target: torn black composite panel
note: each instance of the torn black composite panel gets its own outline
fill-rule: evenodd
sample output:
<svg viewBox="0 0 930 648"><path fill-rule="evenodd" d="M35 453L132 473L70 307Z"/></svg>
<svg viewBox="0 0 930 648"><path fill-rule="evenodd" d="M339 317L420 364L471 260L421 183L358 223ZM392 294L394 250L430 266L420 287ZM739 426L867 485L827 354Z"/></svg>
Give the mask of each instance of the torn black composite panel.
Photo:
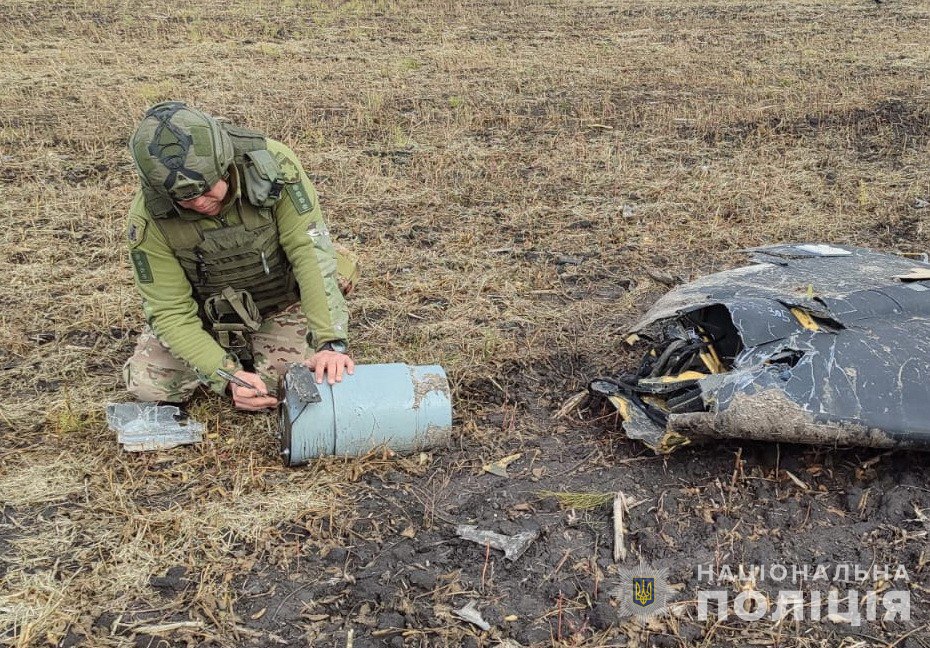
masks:
<svg viewBox="0 0 930 648"><path fill-rule="evenodd" d="M698 381L705 411L668 414L665 429L649 418L631 415L623 425L627 434L662 452L696 438L738 438L837 445L930 448L930 264L860 248L808 244L772 246L750 250L753 265L713 274L676 288L661 298L632 331L644 338L659 342L668 324L700 328L711 334L728 370L708 375ZM928 278L904 281L896 277L911 273Z"/></svg>

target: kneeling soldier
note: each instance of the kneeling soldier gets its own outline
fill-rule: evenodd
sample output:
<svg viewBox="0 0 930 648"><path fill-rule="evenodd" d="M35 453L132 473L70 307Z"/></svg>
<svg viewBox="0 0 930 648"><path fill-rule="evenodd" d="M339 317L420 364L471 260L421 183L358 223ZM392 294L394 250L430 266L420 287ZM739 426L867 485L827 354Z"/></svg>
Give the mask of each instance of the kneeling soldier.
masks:
<svg viewBox="0 0 930 648"><path fill-rule="evenodd" d="M147 323L132 357L123 366L127 389L139 400L184 402L200 384L230 395L239 409L258 410L276 405L273 379L288 363L304 361L316 374L316 380L341 381L344 372L352 373L355 364L347 353L348 312L344 298L358 278L354 256L333 246L314 188L293 152L285 145L254 132L228 124L178 102L164 102L149 109L129 142L141 185L129 210L127 237L137 287L142 297Z"/></svg>

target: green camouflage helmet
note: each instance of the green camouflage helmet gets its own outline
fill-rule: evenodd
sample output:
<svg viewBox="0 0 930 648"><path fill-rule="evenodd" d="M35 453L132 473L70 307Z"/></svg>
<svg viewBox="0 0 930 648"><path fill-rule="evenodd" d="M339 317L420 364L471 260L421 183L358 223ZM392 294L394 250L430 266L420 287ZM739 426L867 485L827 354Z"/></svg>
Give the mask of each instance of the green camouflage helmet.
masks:
<svg viewBox="0 0 930 648"><path fill-rule="evenodd" d="M154 105L148 110L129 142L136 168L144 184L156 192L177 201L192 199L204 193L226 174L234 158L233 146L229 136L216 119L181 102L169 101Z"/></svg>

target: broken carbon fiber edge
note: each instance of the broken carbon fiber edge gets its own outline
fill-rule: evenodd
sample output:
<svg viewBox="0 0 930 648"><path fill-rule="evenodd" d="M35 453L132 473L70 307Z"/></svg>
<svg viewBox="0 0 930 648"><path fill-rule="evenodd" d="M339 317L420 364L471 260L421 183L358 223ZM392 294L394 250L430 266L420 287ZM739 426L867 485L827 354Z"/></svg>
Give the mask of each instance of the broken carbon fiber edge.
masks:
<svg viewBox="0 0 930 648"><path fill-rule="evenodd" d="M609 401L620 413L626 435L664 453L695 440L733 438L831 445L930 449L930 264L860 248L812 244L772 246L750 250L754 264L704 277L666 293L631 331L651 345L637 371L611 379L591 381L591 394Z"/></svg>

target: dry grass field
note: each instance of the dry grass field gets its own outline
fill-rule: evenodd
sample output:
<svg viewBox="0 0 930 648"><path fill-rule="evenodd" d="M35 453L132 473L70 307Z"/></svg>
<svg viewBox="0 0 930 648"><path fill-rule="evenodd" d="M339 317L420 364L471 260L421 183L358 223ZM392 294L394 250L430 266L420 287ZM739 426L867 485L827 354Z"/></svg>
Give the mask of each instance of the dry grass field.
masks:
<svg viewBox="0 0 930 648"><path fill-rule="evenodd" d="M691 448L660 459L619 435L610 419L552 416L589 378L630 364L621 334L666 288L650 278L659 272L687 278L740 264L744 247L782 241L817 240L910 252L930 250L929 210L916 199L930 197L930 5L920 0L643 1L327 2L303 1L4 0L0 5L0 391L0 645L11 646L742 646L930 647L930 466L925 455L754 444ZM125 399L118 374L143 324L124 245L124 216L136 186L126 140L148 104L177 98L282 140L296 150L317 186L333 232L361 254L365 278L351 301L352 348L361 362L441 363L451 375L455 398L455 446L448 451L401 458L382 451L357 460L327 459L296 470L280 466L272 416L241 416L215 396L199 395L189 409L210 431L200 446L139 456L121 453L102 419L105 402ZM852 626L828 622L696 620L694 565L713 563L903 563L911 575L912 619ZM668 567L678 590L675 614L644 627L619 617L606 592L617 570L610 556L610 511L561 508L539 491L617 491L644 502L630 512L630 558ZM539 527L543 536L516 565L454 538L458 521L508 531ZM449 613L473 599L494 628L484 632ZM507 478L482 473L482 463L521 451Z"/></svg>

